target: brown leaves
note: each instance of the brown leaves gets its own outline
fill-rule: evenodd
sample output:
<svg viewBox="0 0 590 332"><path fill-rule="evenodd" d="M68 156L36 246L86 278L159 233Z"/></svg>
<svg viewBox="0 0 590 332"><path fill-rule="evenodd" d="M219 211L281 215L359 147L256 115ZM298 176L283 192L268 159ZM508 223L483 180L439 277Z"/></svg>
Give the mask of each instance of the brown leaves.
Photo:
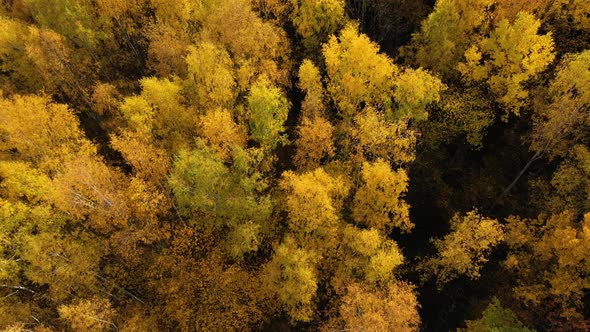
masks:
<svg viewBox="0 0 590 332"><path fill-rule="evenodd" d="M355 283L350 284L347 290L347 294L343 297L340 312L341 318L345 329L355 331L415 331L419 329L420 323L420 317L418 313L418 309L419 305L412 285L402 282L392 282L383 289L374 291Z"/></svg>

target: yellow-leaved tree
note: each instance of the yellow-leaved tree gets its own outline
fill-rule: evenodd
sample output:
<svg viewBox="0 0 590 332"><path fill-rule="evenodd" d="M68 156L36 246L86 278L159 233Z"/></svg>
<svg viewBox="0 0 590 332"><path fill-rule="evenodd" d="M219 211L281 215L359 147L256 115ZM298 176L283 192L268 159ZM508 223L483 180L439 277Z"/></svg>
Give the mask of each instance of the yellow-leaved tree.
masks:
<svg viewBox="0 0 590 332"><path fill-rule="evenodd" d="M433 275L436 279L439 287L461 276L467 277L471 279L478 279L483 265L488 261L488 257L491 252L504 238L504 232L501 224L496 220L484 217L474 210L469 212L464 216L457 214L450 220L451 228L451 232L442 239L437 239L433 241L434 245L437 250L437 255L424 261L423 267L427 274Z"/></svg>
<svg viewBox="0 0 590 332"><path fill-rule="evenodd" d="M208 1L202 3L202 28L199 33L199 39L209 41L220 47L225 48L230 55L233 62L237 68L236 80L240 91L246 91L261 76L266 76L272 84L288 85L288 71L290 64L289 56L290 52L285 32L270 22L265 21L252 10L252 2L248 0L237 0L235 1Z"/></svg>
<svg viewBox="0 0 590 332"><path fill-rule="evenodd" d="M109 301L102 298L93 297L93 298L82 300L78 300L71 304L60 306L58 310L61 319L67 322L71 329L79 331L107 331L116 327L112 320L114 312Z"/></svg>
<svg viewBox="0 0 590 332"><path fill-rule="evenodd" d="M265 288L269 291L277 298L292 321L309 321L314 317L316 292L318 287L317 284L316 268L314 262L314 257L304 249L298 247L296 243L293 239L287 238L281 244L276 247L272 260L267 263L264 268L265 284Z"/></svg>
<svg viewBox="0 0 590 332"><path fill-rule="evenodd" d="M13 151L18 154L18 159L29 162L43 171L53 175L57 171L62 169L64 164L80 155L91 155L96 151L94 146L86 139L78 126L78 122L72 110L65 105L52 103L48 97L30 96L22 96L16 95L10 98L0 98L0 106L3 110L0 114L0 132L4 138L0 143L0 151Z"/></svg>
<svg viewBox="0 0 590 332"><path fill-rule="evenodd" d="M534 126L531 135L531 142L530 149L535 152L533 159L545 158L549 160L559 162L559 166L547 182L538 180L534 183L538 197L547 212L559 213L566 209L583 213L588 209L590 202L587 197L590 192L590 182L588 181L590 154L587 144L588 140L590 97L588 90L590 86L590 52L586 51L581 53L568 55L564 57L558 69L556 77L552 81L548 88L548 101L536 110Z"/></svg>
<svg viewBox="0 0 590 332"><path fill-rule="evenodd" d="M437 73L447 80L456 76L455 67L462 59L464 53L472 43L478 40L480 33L485 33L490 19L489 13L494 1L490 0L438 0L435 5L434 10L422 24L421 30L412 36L412 44L404 49L402 53L418 66Z"/></svg>
<svg viewBox="0 0 590 332"><path fill-rule="evenodd" d="M348 192L347 183L342 178L329 176L321 167L317 169L299 175L291 172L284 172L281 184L287 195L285 205L288 214L289 228L300 243L321 248L334 248L337 244L337 234L340 211L342 201Z"/></svg>
<svg viewBox="0 0 590 332"><path fill-rule="evenodd" d="M188 66L188 77L191 88L196 94L198 105L203 108L226 107L231 107L236 96L237 92L237 85L233 68L234 64L227 51L222 47L217 46L210 42L202 42L194 46L189 46L186 58L186 62Z"/></svg>
<svg viewBox="0 0 590 332"><path fill-rule="evenodd" d="M418 311L419 305L417 299L416 293L412 285L402 282L392 282L377 290L373 290L356 283L351 283L347 288L346 294L342 299L342 303L339 309L339 317L328 322L323 328L324 331L330 331L336 328L357 331L364 331L368 330L379 331L417 331L420 327L420 317Z"/></svg>
<svg viewBox="0 0 590 332"><path fill-rule="evenodd" d="M590 280L588 276L590 269L590 261L587 254L590 249L590 214L585 214L580 222L573 212L565 212L548 216L541 216L536 219L526 219L512 216L507 219L507 223L505 239L510 251L504 263L506 268L516 274L516 283L513 288L514 294L526 304L543 307L551 302L557 303L556 309L547 308L543 310L557 310L558 314L565 318L572 319L581 317L582 313L584 290L590 286Z"/></svg>
<svg viewBox="0 0 590 332"><path fill-rule="evenodd" d="M294 158L294 163L299 169L306 170L311 170L319 166L322 159L330 158L334 156L335 148L333 142L333 137L334 127L326 117L325 93L321 80L321 76L319 70L309 59L304 60L299 69L299 79L298 86L306 94L301 106L301 117L298 128L298 137L295 143L297 149Z"/></svg>
<svg viewBox="0 0 590 332"><path fill-rule="evenodd" d="M521 108L525 105L528 98L528 92L523 84L534 78L552 62L555 56L553 50L554 46L551 34L539 35L538 30L542 23L532 15L521 11L516 17L512 23L505 19L499 22L489 37L482 40L468 48L465 52L465 62L460 63L457 68L468 82L484 81L504 109L504 121L511 114L518 116Z"/></svg>
<svg viewBox="0 0 590 332"><path fill-rule="evenodd" d="M321 45L327 41L329 37L344 25L346 19L345 8L345 0L291 0L293 9L291 13L291 19L297 31L303 38L303 44L308 51L312 53L321 50Z"/></svg>
<svg viewBox="0 0 590 332"><path fill-rule="evenodd" d="M311 170L320 166L320 162L324 159L335 156L335 148L333 142L333 133L334 129L332 124L324 118L319 116L311 119L303 118L298 128L298 137L295 143L297 149L294 158L294 162L300 170Z"/></svg>
<svg viewBox="0 0 590 332"><path fill-rule="evenodd" d="M283 92L280 88L274 86L265 76L261 76L254 83L247 98L247 102L249 113L249 122L250 138L259 143L262 148L266 150L271 150L282 144L286 144L286 138L284 134L285 129L284 124L287 118L290 105Z"/></svg>
<svg viewBox="0 0 590 332"><path fill-rule="evenodd" d="M398 68L388 56L379 53L379 47L365 35L358 32L358 27L353 24L349 24L341 30L338 38L333 35L323 47L323 54L325 59L326 69L329 78L328 91L338 108L339 114L342 118L350 121L356 112L367 106L372 106L380 110L386 111L392 107L391 92L394 82L393 77L398 73Z"/></svg>
<svg viewBox="0 0 590 332"><path fill-rule="evenodd" d="M379 159L373 163L364 162L361 170L362 184L355 194L352 211L353 217L356 222L363 225L383 231L388 231L395 227L405 231L411 230L414 227L409 218L409 206L403 198L403 194L406 192L408 184L408 176L402 168L394 172L386 161Z"/></svg>

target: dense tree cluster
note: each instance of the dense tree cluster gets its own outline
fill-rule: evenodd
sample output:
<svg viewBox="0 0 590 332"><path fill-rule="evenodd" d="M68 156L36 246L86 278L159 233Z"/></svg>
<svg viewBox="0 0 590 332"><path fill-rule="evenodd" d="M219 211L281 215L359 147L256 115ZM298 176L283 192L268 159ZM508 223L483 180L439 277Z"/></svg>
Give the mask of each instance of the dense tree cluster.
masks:
<svg viewBox="0 0 590 332"><path fill-rule="evenodd" d="M584 0L438 0L434 2L413 0L11 0L0 3L0 331L196 331L294 330L327 331L531 331L536 330L579 331L590 330L590 2Z"/></svg>

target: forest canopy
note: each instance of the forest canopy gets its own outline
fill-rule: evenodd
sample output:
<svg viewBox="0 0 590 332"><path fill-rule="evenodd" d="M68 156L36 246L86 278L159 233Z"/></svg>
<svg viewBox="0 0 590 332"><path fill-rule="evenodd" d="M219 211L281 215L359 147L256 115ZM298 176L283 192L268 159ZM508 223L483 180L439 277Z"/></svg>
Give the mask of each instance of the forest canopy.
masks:
<svg viewBox="0 0 590 332"><path fill-rule="evenodd" d="M586 0L172 0L7 0L0 3L0 331L590 331L590 3Z"/></svg>

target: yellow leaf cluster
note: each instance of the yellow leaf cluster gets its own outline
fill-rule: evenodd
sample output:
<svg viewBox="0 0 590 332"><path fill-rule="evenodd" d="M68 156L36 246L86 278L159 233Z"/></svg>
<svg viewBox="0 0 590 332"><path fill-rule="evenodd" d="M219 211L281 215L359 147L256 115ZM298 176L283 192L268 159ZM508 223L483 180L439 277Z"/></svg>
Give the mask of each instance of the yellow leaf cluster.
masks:
<svg viewBox="0 0 590 332"><path fill-rule="evenodd" d="M436 4L434 10L422 24L421 31L413 35L413 42L415 50L406 50L414 54L416 64L419 66L439 74L443 77L448 78L453 76L456 64L460 62L464 53L477 37L477 32L485 27L489 17L487 14L490 8L494 4L495 0L438 0Z"/></svg>
<svg viewBox="0 0 590 332"><path fill-rule="evenodd" d="M412 162L415 157L416 133L408 126L408 122L402 120L394 122L387 121L384 115L376 112L373 108L367 108L354 117L354 126L351 131L352 136L355 142L356 153L360 160L374 160L380 158L398 164L402 164Z"/></svg>
<svg viewBox="0 0 590 332"><path fill-rule="evenodd" d="M537 35L541 22L529 13L520 12L512 23L505 19L499 22L489 37L482 40L477 44L472 46L465 53L466 62L458 64L457 68L462 74L464 79L471 81L485 81L490 89L496 96L499 103L503 106L505 111L504 120L510 113L518 116L528 97L528 93L523 85L529 80L534 78L552 62L555 56L553 50L554 46L551 34Z"/></svg>
<svg viewBox="0 0 590 332"><path fill-rule="evenodd" d="M28 96L17 96L8 99L0 98L0 133L4 138L0 143L0 151L7 152L14 149L18 154L20 159L31 163L42 170L48 172L54 172L61 169L65 162L69 161L79 155L91 155L95 152L95 148L84 136L78 125L78 121L72 111L65 105L52 103L48 97Z"/></svg>
<svg viewBox="0 0 590 332"><path fill-rule="evenodd" d="M325 158L333 157L335 153L335 148L333 142L333 127L331 123L324 118L319 116L311 119L304 117L299 125L298 132L299 137L295 142L297 150L294 159L295 165L301 170L312 170L320 166L320 162Z"/></svg>
<svg viewBox="0 0 590 332"><path fill-rule="evenodd" d="M562 316L571 318L579 316L579 309L582 305L582 299L584 292L590 285L588 274L590 270L590 261L587 256L590 249L590 214L585 214L581 222L575 222L576 218L573 213L567 211L547 217L540 216L537 220L522 219L517 217L510 217L507 221L506 241L510 249L510 253L505 263L508 268L518 274L518 282L513 289L517 296L532 304L539 304L549 300L553 300L560 304L559 312Z"/></svg>
<svg viewBox="0 0 590 332"><path fill-rule="evenodd" d="M297 31L303 38L304 45L310 50L316 48L324 42L344 24L345 20L345 0L291 0L293 10L291 15L292 21Z"/></svg>
<svg viewBox="0 0 590 332"><path fill-rule="evenodd" d="M111 320L114 312L109 301L105 299L95 297L84 300L79 300L72 304L60 306L59 311L60 317L64 320L68 322L68 324L73 330L85 332L98 331L107 331L111 329L115 326Z"/></svg>
<svg viewBox="0 0 590 332"><path fill-rule="evenodd" d="M346 196L348 189L344 182L341 179L332 177L321 168L299 175L289 172L284 172L281 186L287 193L286 207L289 215L289 226L291 230L298 234L303 235L315 232L320 232L320 237L323 229L334 227L339 218L339 200ZM326 240L333 241L335 240L326 238Z"/></svg>
<svg viewBox="0 0 590 332"><path fill-rule="evenodd" d="M306 94L301 106L303 117L310 117L323 115L326 107L324 101L324 89L321 80L321 75L319 70L309 59L305 59L299 68L298 76L299 78L298 87Z"/></svg>
<svg viewBox="0 0 590 332"><path fill-rule="evenodd" d="M409 218L409 206L402 197L407 189L409 179L406 173L402 168L394 172L387 162L380 159L372 163L364 162L361 170L362 184L354 196L353 211L353 217L356 222L381 231L391 230L393 227L406 231L412 230L413 226Z"/></svg>
<svg viewBox="0 0 590 332"><path fill-rule="evenodd" d="M371 105L377 109L384 110L391 108L391 93L393 86L393 79L398 69L391 59L385 55L379 53L379 47L365 35L358 32L358 28L352 24L348 24L340 33L338 38L334 36L330 38L329 42L323 46L323 52L327 73L329 78L328 89L332 98L338 107L341 116L345 119L350 119L358 110Z"/></svg>
<svg viewBox="0 0 590 332"><path fill-rule="evenodd" d="M425 262L425 268L435 275L439 284L442 285L462 275L472 279L478 279L480 276L480 271L482 267L488 260L488 256L493 248L501 242L504 238L504 232L502 227L497 220L492 219L481 216L477 211L470 211L464 217L457 214L451 219L451 232L442 239L438 239L434 240L434 244L438 252L436 256Z"/></svg>
<svg viewBox="0 0 590 332"><path fill-rule="evenodd" d="M418 310L419 305L417 299L414 287L406 283L400 282L389 283L383 290L372 291L358 284L351 284L348 288L347 293L343 298L341 307L339 312L345 329L355 331L367 331L367 330L384 332L387 331L415 331L419 329L420 321Z"/></svg>
<svg viewBox="0 0 590 332"><path fill-rule="evenodd" d="M215 45L209 42L202 42L195 46L190 46L186 58L189 78L193 81L195 92L197 96L199 105L206 108L221 107L228 107L232 105L237 93L236 88L237 83L235 82L233 68L234 64L226 50Z"/></svg>
<svg viewBox="0 0 590 332"><path fill-rule="evenodd" d="M199 132L216 150L222 158L227 159L235 148L243 148L246 146L247 136L246 129L238 124L234 121L230 112L224 109L218 108L208 112L200 118L200 125Z"/></svg>
<svg viewBox="0 0 590 332"><path fill-rule="evenodd" d="M265 277L266 287L273 292L285 309L289 316L294 321L308 321L312 319L314 312L315 305L314 301L317 288L317 279L312 257L303 249L298 248L294 240L288 238L275 249L275 253L272 260L265 267Z"/></svg>

